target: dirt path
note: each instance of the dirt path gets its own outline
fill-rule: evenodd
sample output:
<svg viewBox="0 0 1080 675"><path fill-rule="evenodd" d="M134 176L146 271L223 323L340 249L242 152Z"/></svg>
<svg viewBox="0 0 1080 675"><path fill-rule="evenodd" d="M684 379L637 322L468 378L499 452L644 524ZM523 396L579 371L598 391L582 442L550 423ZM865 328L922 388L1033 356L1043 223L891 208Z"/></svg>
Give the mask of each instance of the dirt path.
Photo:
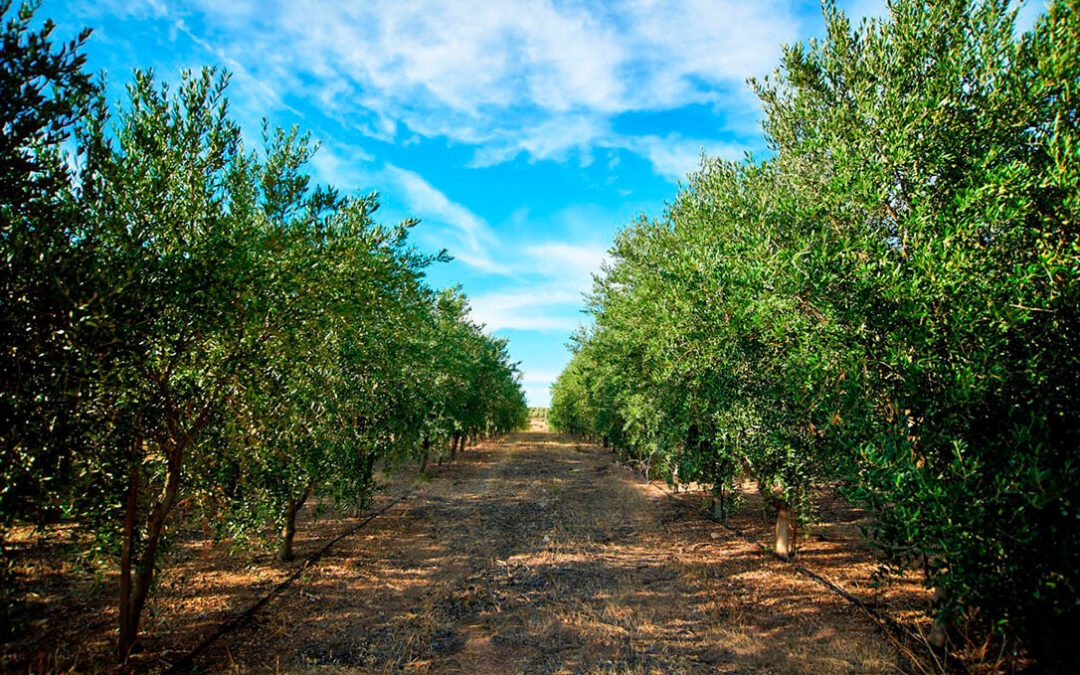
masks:
<svg viewBox="0 0 1080 675"><path fill-rule="evenodd" d="M342 544L251 623L219 643L200 662L200 670L360 673L404 672L449 673L854 673L903 672L901 659L881 634L851 607L742 542L674 504L627 469L614 466L607 452L546 432L526 432L469 451L460 462L423 486L417 495Z"/></svg>

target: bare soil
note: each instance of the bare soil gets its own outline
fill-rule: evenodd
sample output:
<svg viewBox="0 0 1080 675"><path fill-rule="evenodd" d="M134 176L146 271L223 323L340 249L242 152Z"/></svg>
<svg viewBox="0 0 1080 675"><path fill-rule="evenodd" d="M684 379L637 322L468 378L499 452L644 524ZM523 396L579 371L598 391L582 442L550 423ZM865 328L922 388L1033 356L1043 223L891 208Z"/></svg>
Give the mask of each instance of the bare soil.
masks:
<svg viewBox="0 0 1080 675"><path fill-rule="evenodd" d="M921 668L904 644L889 637L867 614L742 538L701 517L694 509L705 496L692 492L671 496L595 447L536 429L477 446L359 532L341 542L248 623L214 644L196 663L198 672L389 673L623 673L917 673ZM296 568L264 556L222 553L223 546L188 542L189 549L163 577L136 669L161 670ZM89 597L70 587L54 593L37 640L5 646L4 668L23 671L104 669L114 631L106 592ZM882 591L871 586L872 560L857 531L862 514L838 501L822 503L822 523L807 535L799 562L917 630L925 592L912 584ZM350 518L302 521L296 549L301 559L351 523ZM752 498L730 522L753 539L767 543L770 521ZM414 475L398 475L383 501L417 482ZM112 582L108 575L98 581L106 590Z"/></svg>

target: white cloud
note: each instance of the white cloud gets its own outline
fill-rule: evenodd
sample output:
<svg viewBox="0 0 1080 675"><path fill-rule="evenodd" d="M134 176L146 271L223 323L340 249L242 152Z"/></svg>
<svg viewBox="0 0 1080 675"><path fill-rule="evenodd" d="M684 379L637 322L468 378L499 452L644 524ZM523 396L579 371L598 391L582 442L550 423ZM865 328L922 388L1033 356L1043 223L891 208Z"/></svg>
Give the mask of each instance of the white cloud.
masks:
<svg viewBox="0 0 1080 675"><path fill-rule="evenodd" d="M359 146L332 141L323 141L312 159L311 164L316 177L323 183L335 186L346 191L363 191L372 189L375 184L373 174L368 165L375 157Z"/></svg>
<svg viewBox="0 0 1080 675"><path fill-rule="evenodd" d="M561 242L548 242L525 247L522 252L527 258L527 266L533 272L539 272L557 276L566 287L574 291L577 296L574 301L580 301L580 294L590 288L593 273L599 270L602 262L607 261L607 245L577 245Z"/></svg>
<svg viewBox="0 0 1080 675"><path fill-rule="evenodd" d="M485 325L489 331L510 329L515 330L570 331L579 323L571 314L580 305L581 295L552 283L534 285L510 291L481 294L471 298L472 318Z"/></svg>
<svg viewBox="0 0 1080 675"><path fill-rule="evenodd" d="M542 387L523 387L529 407L550 407L551 403L551 393L549 385Z"/></svg>
<svg viewBox="0 0 1080 675"><path fill-rule="evenodd" d="M451 200L417 173L388 164L381 174L404 195L408 211L435 225L453 237L458 245L449 247L452 255L471 267L490 273L506 274L507 270L505 266L494 261L489 250L496 242L496 236L486 221L465 207Z"/></svg>
<svg viewBox="0 0 1080 675"><path fill-rule="evenodd" d="M526 368L522 375L522 383L531 384L549 385L556 380L560 373L558 371L534 370Z"/></svg>
<svg viewBox="0 0 1080 675"><path fill-rule="evenodd" d="M579 273L583 270L587 272L598 269L600 264L607 256L607 247L598 245L575 245L562 242L549 242L526 247L523 251L546 269L550 269L554 266L563 272L567 269L563 266L569 266L571 271Z"/></svg>
<svg viewBox="0 0 1080 675"><path fill-rule="evenodd" d="M591 287L592 275L606 258L606 248L590 244L576 245L561 242L545 242L521 248L511 259L511 268L515 275L525 278L525 283L502 291L480 294L471 299L473 317L493 331L507 329L569 332L577 328L582 321L581 308L582 294Z"/></svg>
<svg viewBox="0 0 1080 675"><path fill-rule="evenodd" d="M718 156L727 159L739 159L745 150L742 146L714 142L702 140L688 139L673 134L666 137L652 136L644 136L633 139L632 145L638 153L649 159L657 173L673 181L684 179L687 173L700 168L702 153L715 157Z"/></svg>
<svg viewBox="0 0 1080 675"><path fill-rule="evenodd" d="M740 115L755 119L757 109L739 94L746 76L765 74L776 64L780 44L798 38L799 22L787 0L686 0L675 7L663 0L615 0L607 4L552 0L371 0L361 3L329 3L311 0L272 3L205 0L189 3L143 0L143 11L167 15L243 76L262 115L268 107L287 107L293 97L319 101L321 110L348 127L384 141L413 133L478 146L474 165L491 165L525 153L530 159L564 159L572 152L587 164L595 147L615 147L637 152L649 149L611 132L610 121L617 113L671 109L699 102L746 108ZM674 177L671 159L654 152L648 156L662 176ZM740 134L748 126L736 116L727 122ZM205 26L198 37L186 27Z"/></svg>

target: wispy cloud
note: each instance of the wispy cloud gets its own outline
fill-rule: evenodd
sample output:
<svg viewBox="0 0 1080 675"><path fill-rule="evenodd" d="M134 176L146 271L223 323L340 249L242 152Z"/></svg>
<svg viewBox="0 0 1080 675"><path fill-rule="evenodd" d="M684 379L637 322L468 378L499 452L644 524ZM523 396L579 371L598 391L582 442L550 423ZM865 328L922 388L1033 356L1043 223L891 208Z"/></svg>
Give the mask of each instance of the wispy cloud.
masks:
<svg viewBox="0 0 1080 675"><path fill-rule="evenodd" d="M522 375L522 380L525 384L542 385L546 385L554 381L559 375L559 371L549 370L534 370L526 367Z"/></svg>
<svg viewBox="0 0 1080 675"><path fill-rule="evenodd" d="M375 177L371 167L374 157L362 147L330 140L332 141L322 141L312 160L312 166L316 176L321 182L349 191L366 191L373 188Z"/></svg>
<svg viewBox="0 0 1080 675"><path fill-rule="evenodd" d="M588 164L596 147L614 147L644 154L664 177L676 177L675 162L649 145L611 132L610 119L627 111L667 110L696 103L726 104L731 91L742 90L745 77L767 73L776 61L780 44L798 37L799 20L789 0L686 0L676 8L662 0L621 0L600 4L538 0L416 0L372 0L362 3L328 3L310 0L284 2L141 0L122 10L169 17L179 28L239 74L252 92L250 105L264 114L268 108L289 108L291 99L318 100L323 113L373 138L392 140L413 134L476 146L474 165L492 165L523 154L530 159L563 159L571 152ZM102 0L102 13L117 5L111 0Z"/></svg>
<svg viewBox="0 0 1080 675"><path fill-rule="evenodd" d="M607 247L599 245L576 245L563 242L548 242L525 247L524 253L532 259L537 265L547 269L557 269L563 274L579 274L583 271L587 273L598 268L600 263L607 257Z"/></svg>
<svg viewBox="0 0 1080 675"><path fill-rule="evenodd" d="M504 252L514 272L523 282L503 290L478 295L472 299L473 317L492 330L529 330L567 333L577 328L583 320L580 311L583 293L590 287L593 273L597 272L606 256L606 249L598 245L576 245L564 242L546 242Z"/></svg>
<svg viewBox="0 0 1080 675"><path fill-rule="evenodd" d="M579 322L571 314L580 303L580 294L554 288L548 283L544 287L530 287L514 291L482 294L471 299L473 318L492 331L505 330L522 330L567 332L574 329Z"/></svg>
<svg viewBox="0 0 1080 675"><path fill-rule="evenodd" d="M401 193L410 212L429 221L451 237L457 245L449 245L450 251L455 257L471 267L490 273L507 274L508 268L492 259L491 248L497 241L496 236L486 221L462 205L452 201L442 192L430 184L418 173L388 164L381 173Z"/></svg>
<svg viewBox="0 0 1080 675"><path fill-rule="evenodd" d="M671 134L664 137L650 135L631 139L630 145L641 155L649 159L656 173L674 182L685 178L688 172L699 169L702 155L733 160L741 159L748 148L740 144L726 143L708 140L684 138L676 134Z"/></svg>

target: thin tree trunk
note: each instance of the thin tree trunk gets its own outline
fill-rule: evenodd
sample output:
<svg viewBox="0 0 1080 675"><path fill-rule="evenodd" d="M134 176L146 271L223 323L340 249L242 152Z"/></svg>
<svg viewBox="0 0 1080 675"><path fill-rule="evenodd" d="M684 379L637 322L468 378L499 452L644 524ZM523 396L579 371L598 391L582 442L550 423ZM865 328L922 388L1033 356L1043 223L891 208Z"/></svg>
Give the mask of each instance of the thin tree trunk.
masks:
<svg viewBox="0 0 1080 675"><path fill-rule="evenodd" d="M296 516L302 506L305 504L312 492L311 486L307 486L299 498L288 502L286 514L286 521L281 534L281 539L279 544L278 559L282 561L291 561L294 557L293 546L296 530Z"/></svg>
<svg viewBox="0 0 1080 675"><path fill-rule="evenodd" d="M131 624L132 569L136 532L136 523L140 474L138 458L133 456L129 473L129 485L125 505L124 526L120 562L119 621L119 635L117 649L117 656L120 661L125 661L133 648L133 636L128 628Z"/></svg>
<svg viewBox="0 0 1080 675"><path fill-rule="evenodd" d="M376 452L372 450L367 453L365 458L364 471L363 475L364 481L364 485L366 486L371 484L376 456Z"/></svg>
<svg viewBox="0 0 1080 675"><path fill-rule="evenodd" d="M420 473L422 476L426 476L429 459L431 442L429 436L425 435L422 442L422 456L420 469Z"/></svg>
<svg viewBox="0 0 1080 675"><path fill-rule="evenodd" d="M793 558L796 553L797 544L796 539L796 530L792 511L789 505L785 503L779 503L777 509L776 532L776 553L785 560Z"/></svg>
<svg viewBox="0 0 1080 675"><path fill-rule="evenodd" d="M129 593L121 601L121 613L123 622L120 627L120 634L118 646L122 660L127 658L138 637L139 622L153 581L155 570L156 554L168 515L175 503L181 476L181 463L186 442L182 441L169 452L168 470L165 487L161 499L152 507L146 529L146 545L138 559L133 581L129 583ZM132 521L132 534L136 529ZM125 513L125 520L132 516ZM123 608L125 602L127 607Z"/></svg>
<svg viewBox="0 0 1080 675"><path fill-rule="evenodd" d="M726 518L726 510L724 490L722 486L714 486L712 494L712 514L714 518L720 520Z"/></svg>
<svg viewBox="0 0 1080 675"><path fill-rule="evenodd" d="M939 619L935 617L932 627L928 636L928 640L933 647L940 649L944 648L948 641L948 637L946 627ZM933 588L933 606L937 608L944 604L948 597L947 591L938 585Z"/></svg>

